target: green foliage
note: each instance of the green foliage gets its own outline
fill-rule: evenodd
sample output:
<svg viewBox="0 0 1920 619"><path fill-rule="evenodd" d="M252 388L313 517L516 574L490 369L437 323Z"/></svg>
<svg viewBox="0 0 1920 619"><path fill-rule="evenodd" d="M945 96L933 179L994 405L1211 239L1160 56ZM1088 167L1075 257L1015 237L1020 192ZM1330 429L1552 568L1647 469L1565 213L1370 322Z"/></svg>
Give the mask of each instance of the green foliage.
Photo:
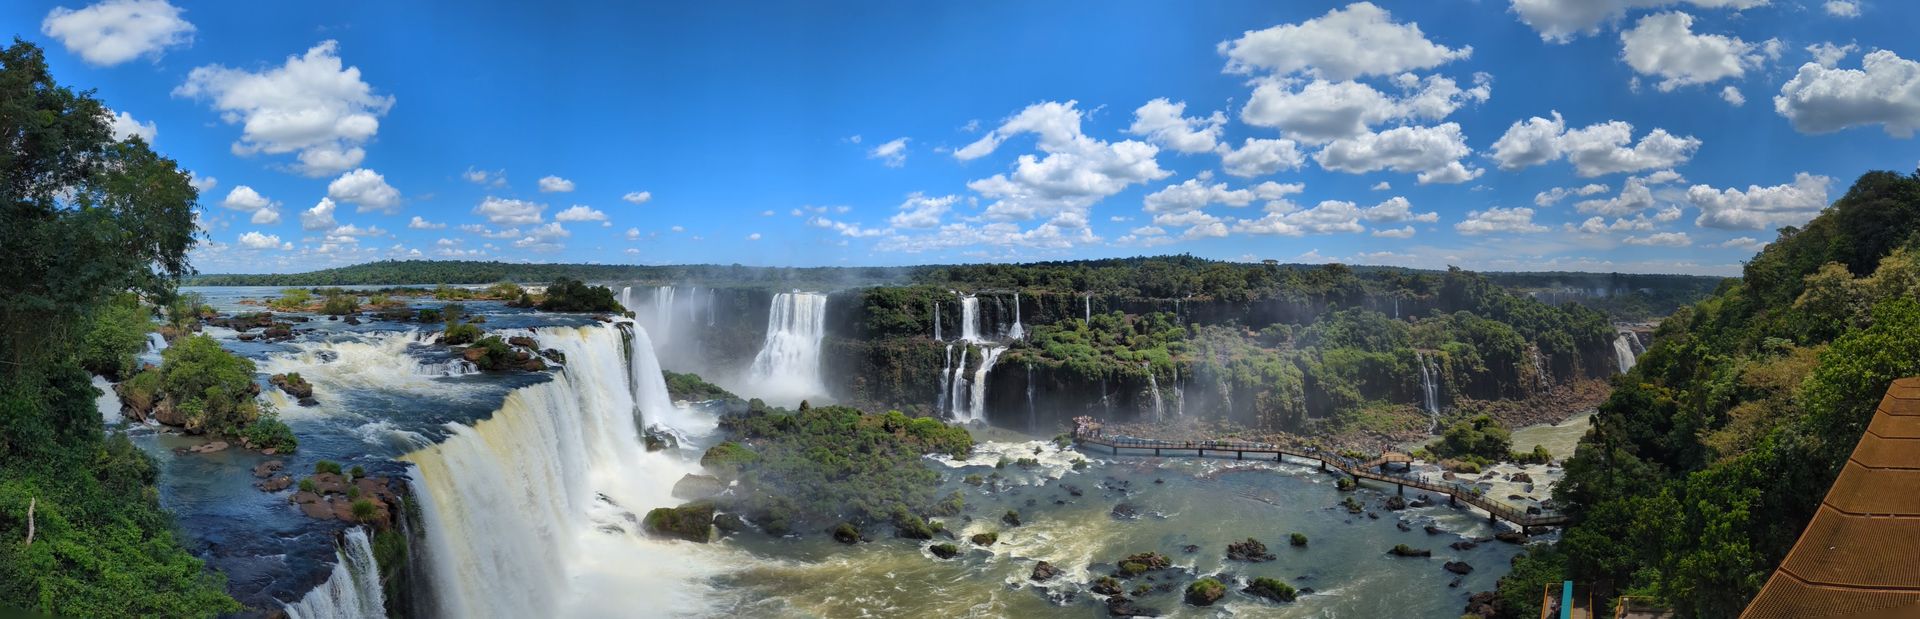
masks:
<svg viewBox="0 0 1920 619"><path fill-rule="evenodd" d="M1298 532L1292 532L1289 537L1290 545L1296 547L1304 547L1308 545L1308 539L1305 534Z"/></svg>
<svg viewBox="0 0 1920 619"><path fill-rule="evenodd" d="M717 400L736 401L741 399L723 388L708 382L696 374L664 371L663 374L670 397L676 400L697 401Z"/></svg>
<svg viewBox="0 0 1920 619"><path fill-rule="evenodd" d="M146 334L152 330L149 312L134 294L116 294L112 301L98 306L86 321L80 343L79 362L87 371L112 379L131 375L136 368L136 355L144 350L147 340Z"/></svg>
<svg viewBox="0 0 1920 619"><path fill-rule="evenodd" d="M280 296L268 302L269 307L283 311L304 311L314 298L309 290L302 288L288 288L283 290Z"/></svg>
<svg viewBox="0 0 1920 619"><path fill-rule="evenodd" d="M693 503L677 507L663 507L650 510L643 519L643 528L654 536L684 539L690 541L704 543L710 540L714 513L714 505L707 503Z"/></svg>
<svg viewBox="0 0 1920 619"><path fill-rule="evenodd" d="M298 441L289 427L274 414L262 414L262 416L242 429L240 435L250 447L257 449L272 449L280 453L290 453L297 449Z"/></svg>
<svg viewBox="0 0 1920 619"><path fill-rule="evenodd" d="M473 361L478 368L487 371L496 371L506 369L510 367L515 357L513 348L497 335L489 335L475 342L470 348L477 348L483 351L482 355Z"/></svg>
<svg viewBox="0 0 1920 619"><path fill-rule="evenodd" d="M463 345L470 344L480 339L484 333L481 328L470 323L450 323L446 327L441 336L440 343L448 345Z"/></svg>
<svg viewBox="0 0 1920 619"><path fill-rule="evenodd" d="M329 460L321 460L314 463L314 474L331 474L338 475L342 474L343 469L339 463Z"/></svg>
<svg viewBox="0 0 1920 619"><path fill-rule="evenodd" d="M524 292L520 286L512 282L498 282L485 289L484 294L491 298L509 300L515 299L521 296Z"/></svg>
<svg viewBox="0 0 1920 619"><path fill-rule="evenodd" d="M1461 459L1478 458L1477 464L1504 459L1511 456L1511 436L1509 431L1489 416L1483 414L1451 424L1443 433L1442 440L1428 448L1434 455L1441 458L1457 458Z"/></svg>
<svg viewBox="0 0 1920 619"><path fill-rule="evenodd" d="M325 315L340 316L352 314L359 310L359 297L352 293L336 292L328 295L323 301L320 313Z"/></svg>
<svg viewBox="0 0 1920 619"><path fill-rule="evenodd" d="M353 499L350 505L350 510L351 514L356 521L364 522L369 521L375 517L378 509L374 503L368 499L361 498L359 499Z"/></svg>
<svg viewBox="0 0 1920 619"><path fill-rule="evenodd" d="M312 478L302 478L299 483L298 486L301 491L311 493L317 492L317 485Z"/></svg>
<svg viewBox="0 0 1920 619"><path fill-rule="evenodd" d="M921 515L955 512L961 507L957 495L936 496L939 475L920 460L924 454L939 453L962 457L971 452L973 441L963 428L946 425L936 420L908 417L898 412L871 414L841 406L823 406L793 413L763 409L745 415L722 418L722 425L740 440L754 445L752 451L731 440L715 446L702 459L704 466L717 474L738 474L743 511L807 522L891 522L901 530L919 534ZM764 522L760 516L749 517L756 522Z"/></svg>
<svg viewBox="0 0 1920 619"><path fill-rule="evenodd" d="M1288 583L1273 578L1263 577L1254 577L1245 591L1249 594L1269 599L1278 602L1291 602L1297 599L1298 592Z"/></svg>
<svg viewBox="0 0 1920 619"><path fill-rule="evenodd" d="M616 300L610 288L603 286L589 286L580 281L563 277L555 280L546 290L544 297L539 304L539 309L547 311L566 312L591 312L614 313L626 311Z"/></svg>
<svg viewBox="0 0 1920 619"><path fill-rule="evenodd" d="M1186 588L1184 597L1187 603L1198 606L1210 606L1224 596L1227 588L1219 581L1211 577L1207 577L1193 582Z"/></svg>
<svg viewBox="0 0 1920 619"><path fill-rule="evenodd" d="M990 546L997 543L998 535L996 532L983 532L971 536L970 541L974 544L980 546Z"/></svg>
<svg viewBox="0 0 1920 619"><path fill-rule="evenodd" d="M182 414L188 429L233 435L259 418L260 409L252 394L257 387L253 382L255 367L252 361L229 352L211 337L200 335L178 339L162 353L163 363L160 370L164 394Z"/></svg>
<svg viewBox="0 0 1920 619"><path fill-rule="evenodd" d="M349 477L352 479L358 479L366 477L366 473L363 467L355 464L349 471Z"/></svg>

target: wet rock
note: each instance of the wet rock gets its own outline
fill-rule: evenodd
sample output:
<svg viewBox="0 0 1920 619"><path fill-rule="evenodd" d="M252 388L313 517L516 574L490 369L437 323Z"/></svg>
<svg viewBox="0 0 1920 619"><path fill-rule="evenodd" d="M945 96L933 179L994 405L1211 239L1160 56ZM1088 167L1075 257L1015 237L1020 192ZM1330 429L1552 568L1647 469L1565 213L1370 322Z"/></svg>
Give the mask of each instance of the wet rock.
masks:
<svg viewBox="0 0 1920 619"><path fill-rule="evenodd" d="M1030 580L1038 582L1045 582L1059 575L1060 570L1048 562L1044 561L1040 561L1034 567L1030 575Z"/></svg>
<svg viewBox="0 0 1920 619"><path fill-rule="evenodd" d="M649 452L655 452L678 447L678 438L669 432L656 427L648 427L643 434L643 441L645 449Z"/></svg>
<svg viewBox="0 0 1920 619"><path fill-rule="evenodd" d="M269 460L255 465L253 468L253 475L257 478L266 478L283 469L285 465L283 461L279 460Z"/></svg>
<svg viewBox="0 0 1920 619"><path fill-rule="evenodd" d="M949 543L942 543L929 546L929 552L941 559L951 559L957 556L960 552L956 545Z"/></svg>
<svg viewBox="0 0 1920 619"><path fill-rule="evenodd" d="M281 341L288 340L293 338L293 332L290 327L276 325L276 326L266 329L261 333L262 337L269 341Z"/></svg>
<svg viewBox="0 0 1920 619"><path fill-rule="evenodd" d="M1518 483L1532 483L1534 481L1528 473L1522 471L1512 474L1508 479L1510 481Z"/></svg>
<svg viewBox="0 0 1920 619"><path fill-rule="evenodd" d="M1524 532L1514 531L1503 531L1494 536L1499 541L1516 544L1524 544L1528 541L1528 537Z"/></svg>
<svg viewBox="0 0 1920 619"><path fill-rule="evenodd" d="M1438 525L1429 524L1424 527L1425 533L1429 535L1438 535L1444 532Z"/></svg>
<svg viewBox="0 0 1920 619"><path fill-rule="evenodd" d="M566 357L564 353L556 349L549 348L541 351L541 355L551 361L562 364L566 363Z"/></svg>
<svg viewBox="0 0 1920 619"><path fill-rule="evenodd" d="M1414 548L1404 544L1398 544L1387 551L1387 554L1399 557L1431 557L1431 550L1427 549Z"/></svg>
<svg viewBox="0 0 1920 619"><path fill-rule="evenodd" d="M1403 497L1396 495L1387 498L1385 502L1386 509L1393 511L1405 510L1409 506Z"/></svg>
<svg viewBox="0 0 1920 619"><path fill-rule="evenodd" d="M1449 548L1459 551L1467 551L1478 547L1478 543L1470 540L1463 540L1454 542L1449 545Z"/></svg>
<svg viewBox="0 0 1920 619"><path fill-rule="evenodd" d="M1211 606L1225 595L1227 589L1220 581L1210 578L1206 578L1196 581L1188 586L1185 592L1184 599L1188 604L1196 606Z"/></svg>
<svg viewBox="0 0 1920 619"><path fill-rule="evenodd" d="M1095 580L1090 587L1091 591L1098 594L1116 596L1121 594L1122 590L1118 580L1111 576L1102 576Z"/></svg>
<svg viewBox="0 0 1920 619"><path fill-rule="evenodd" d="M1126 503L1118 503L1110 512L1110 516L1116 519L1123 520L1132 520L1139 518L1139 507Z"/></svg>
<svg viewBox="0 0 1920 619"><path fill-rule="evenodd" d="M969 540L975 545L984 547L994 545L997 541L998 537L997 533L991 532L984 532L970 536Z"/></svg>
<svg viewBox="0 0 1920 619"><path fill-rule="evenodd" d="M1458 588L1463 580L1461 577L1454 577L1447 586L1450 588Z"/></svg>
<svg viewBox="0 0 1920 619"><path fill-rule="evenodd" d="M312 384L297 373L292 374L275 374L270 377L269 383L278 388L291 397L299 401L304 405L314 400Z"/></svg>
<svg viewBox="0 0 1920 619"><path fill-rule="evenodd" d="M716 529L722 534L732 534L747 530L749 527L748 523L738 515L729 513L723 513L715 516L713 522Z"/></svg>
<svg viewBox="0 0 1920 619"><path fill-rule="evenodd" d="M1426 494L1421 494L1413 501L1408 504L1409 507L1418 508L1430 507L1434 504L1434 500Z"/></svg>
<svg viewBox="0 0 1920 619"><path fill-rule="evenodd" d="M1404 532L1411 531L1412 528L1411 525L1404 521L1396 521L1396 527L1397 529Z"/></svg>
<svg viewBox="0 0 1920 619"><path fill-rule="evenodd" d="M362 324L362 322L358 316L350 315L345 318L344 322L349 325L354 325L356 326Z"/></svg>
<svg viewBox="0 0 1920 619"><path fill-rule="evenodd" d="M525 336L515 336L507 339L507 343L513 346L523 348L537 348L537 342L534 338Z"/></svg>
<svg viewBox="0 0 1920 619"><path fill-rule="evenodd" d="M1542 511L1539 507L1535 506L1528 506L1526 509L1526 513L1529 515L1538 515L1542 513Z"/></svg>
<svg viewBox="0 0 1920 619"><path fill-rule="evenodd" d="M1016 527L1021 526L1022 522L1019 512L1015 510L1009 510L1000 518L1005 525Z"/></svg>
<svg viewBox="0 0 1920 619"><path fill-rule="evenodd" d="M1183 552L1189 554L1197 553L1200 547L1196 545L1189 544L1182 547Z"/></svg>
<svg viewBox="0 0 1920 619"><path fill-rule="evenodd" d="M1083 496L1083 490L1077 486L1070 484L1063 484L1060 486L1072 496L1077 497Z"/></svg>
<svg viewBox="0 0 1920 619"><path fill-rule="evenodd" d="M695 503L683 506L657 508L648 512L643 521L644 528L650 534L657 537L683 539L694 542L705 543L710 539L714 515L713 505L704 503Z"/></svg>
<svg viewBox="0 0 1920 619"><path fill-rule="evenodd" d="M225 441L216 440L211 442L195 446L189 449L190 453L201 454L213 453L228 449L231 446Z"/></svg>
<svg viewBox="0 0 1920 619"><path fill-rule="evenodd" d="M1151 571L1168 568L1172 565L1166 556L1156 552L1149 552L1130 555L1119 562L1119 575L1130 578L1144 574Z"/></svg>
<svg viewBox="0 0 1920 619"><path fill-rule="evenodd" d="M673 487L671 493L673 497L690 501L708 498L718 494L726 489L726 483L714 476L691 474L686 474Z"/></svg>
<svg viewBox="0 0 1920 619"><path fill-rule="evenodd" d="M1249 538L1244 541L1228 543L1227 548L1227 558L1230 560L1252 562L1262 562L1275 560L1276 556L1270 553L1264 544L1253 538Z"/></svg>
<svg viewBox="0 0 1920 619"><path fill-rule="evenodd" d="M263 480L255 484L258 489L268 492L275 492L283 490L293 485L293 481L290 476L280 475Z"/></svg>
<svg viewBox="0 0 1920 619"><path fill-rule="evenodd" d="M1157 617L1161 614L1158 610L1137 605L1131 600L1119 595L1115 595L1107 600L1107 609L1110 616L1119 617Z"/></svg>
<svg viewBox="0 0 1920 619"><path fill-rule="evenodd" d="M1474 568L1469 564L1463 561L1449 561L1444 564L1443 568L1448 571L1456 574L1463 575L1470 574Z"/></svg>

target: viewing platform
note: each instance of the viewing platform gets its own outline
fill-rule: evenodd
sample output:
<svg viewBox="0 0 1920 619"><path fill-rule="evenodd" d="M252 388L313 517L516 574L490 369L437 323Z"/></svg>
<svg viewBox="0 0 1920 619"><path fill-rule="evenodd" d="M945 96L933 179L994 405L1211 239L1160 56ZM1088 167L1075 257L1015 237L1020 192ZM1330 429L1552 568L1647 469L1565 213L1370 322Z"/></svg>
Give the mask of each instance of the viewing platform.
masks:
<svg viewBox="0 0 1920 619"><path fill-rule="evenodd" d="M1505 520L1524 529L1563 526L1570 521L1566 515L1550 512L1532 514L1486 495L1481 489L1468 484L1421 475L1413 475L1407 470L1414 458L1406 454L1387 452L1365 461L1314 448L1297 448L1264 443L1217 440L1193 441L1170 441L1122 437L1088 436L1076 430L1073 436L1076 446L1096 445L1106 447L1113 455L1145 455L1194 457L1225 457L1231 454L1235 459L1246 460L1249 453L1262 460L1269 456L1275 461L1284 461L1286 457L1318 462L1322 470L1335 469L1356 479L1396 485L1401 495L1409 487L1447 496L1451 505L1464 503L1488 513L1489 521ZM1400 471L1394 472L1391 465L1399 465Z"/></svg>

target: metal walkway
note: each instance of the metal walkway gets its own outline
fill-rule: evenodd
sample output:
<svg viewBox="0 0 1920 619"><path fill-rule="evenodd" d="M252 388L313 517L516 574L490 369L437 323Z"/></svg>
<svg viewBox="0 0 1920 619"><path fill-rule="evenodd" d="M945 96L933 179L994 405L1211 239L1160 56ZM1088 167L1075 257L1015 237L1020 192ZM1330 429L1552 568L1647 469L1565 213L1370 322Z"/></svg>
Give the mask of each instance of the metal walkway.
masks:
<svg viewBox="0 0 1920 619"><path fill-rule="evenodd" d="M1530 514L1486 495L1478 487L1424 476L1388 472L1385 465L1411 463L1411 456L1390 452L1370 460L1363 461L1311 448L1292 448L1269 444L1235 441L1166 441L1117 437L1091 437L1075 432L1075 444L1104 446L1116 455L1123 455L1121 449L1151 451L1154 456L1184 456L1199 457L1232 455L1243 461L1249 453L1259 457L1271 455L1276 462L1288 457L1319 462L1323 470L1331 467L1360 480L1368 480L1396 485L1402 493L1409 487L1447 496L1451 504L1462 502L1487 512L1490 520L1505 520L1523 528L1563 526L1569 522L1568 516L1555 513Z"/></svg>

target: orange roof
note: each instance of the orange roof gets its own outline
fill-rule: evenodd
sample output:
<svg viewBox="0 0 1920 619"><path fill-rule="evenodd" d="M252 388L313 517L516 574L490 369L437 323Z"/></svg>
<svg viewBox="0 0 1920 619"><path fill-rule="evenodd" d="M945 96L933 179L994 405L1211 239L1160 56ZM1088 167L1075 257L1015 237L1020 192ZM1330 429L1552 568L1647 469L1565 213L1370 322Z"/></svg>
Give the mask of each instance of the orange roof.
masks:
<svg viewBox="0 0 1920 619"><path fill-rule="evenodd" d="M1815 515L1782 564L1741 616L1753 619L1866 616L1873 617L1920 616L1920 378L1904 378L1893 382L1860 440Z"/></svg>

